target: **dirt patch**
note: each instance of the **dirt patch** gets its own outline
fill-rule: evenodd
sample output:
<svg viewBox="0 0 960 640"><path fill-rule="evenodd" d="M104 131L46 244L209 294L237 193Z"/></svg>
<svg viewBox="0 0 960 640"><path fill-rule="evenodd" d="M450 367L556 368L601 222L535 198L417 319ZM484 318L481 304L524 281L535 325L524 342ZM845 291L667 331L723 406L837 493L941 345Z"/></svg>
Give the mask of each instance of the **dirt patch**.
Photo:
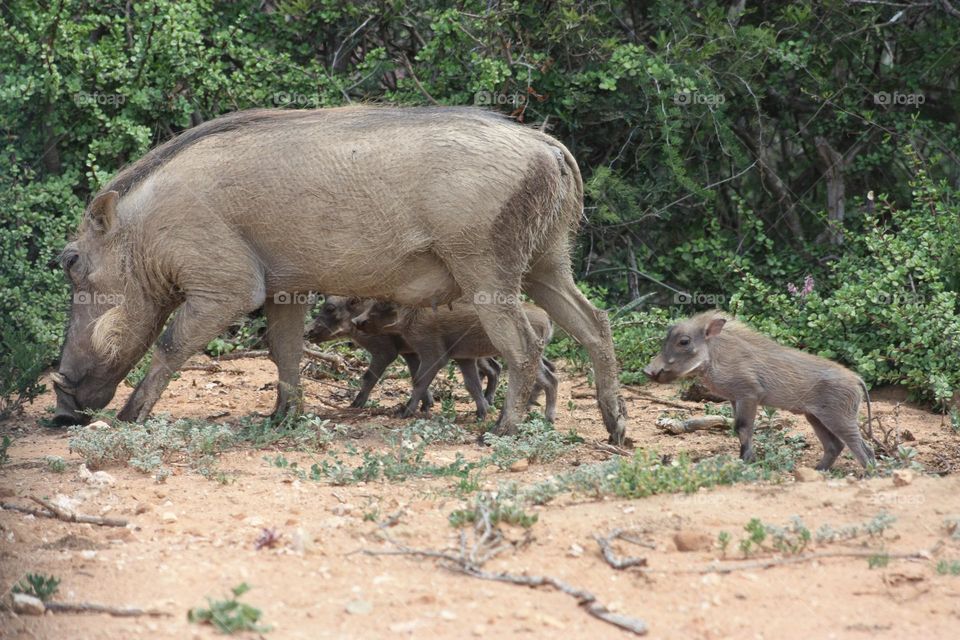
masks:
<svg viewBox="0 0 960 640"><path fill-rule="evenodd" d="M269 638L465 637L626 637L630 635L587 614L570 596L551 590L483 581L442 568L431 558L365 555L363 550L395 550L396 545L456 552L461 542L447 517L465 504L455 478L415 478L400 482L375 481L336 487L291 472L290 463L305 471L328 454L246 448L222 454L217 466L230 476L224 485L175 463L165 483L125 466L106 467L116 484L92 487L77 474L81 459L69 451L69 436L36 426L54 400L48 392L18 418L0 426L16 437L0 477L7 501L28 505L27 496L68 496L82 513L129 519L130 527L118 530L0 511L0 579L5 590L28 572L53 574L63 579L56 599L162 609L170 618L116 618L95 614L58 614L35 618L0 611L0 637L85 638L214 638L214 630L186 622L186 612L246 581L252 588L241 600L262 609ZM959 440L946 420L886 394L873 405L884 426L910 432L919 463L940 475L917 475L898 487L891 478L861 479L856 463L844 455L833 477L751 483L632 500L564 492L545 505L526 508L538 520L530 528L502 525L513 544L486 564L486 570L551 576L593 593L610 611L644 619L657 638L955 637L960 624L960 577L936 572L936 562L960 560L960 541L943 527L946 520L960 517ZM265 358L230 361L226 372L185 371L163 396L155 411L231 424L244 416L273 409L276 368ZM576 432L584 441L552 463L520 465L514 471L485 467L476 478L478 489L495 490L505 482L531 486L615 455L593 445L606 437L592 393L583 375L562 371L557 430ZM746 559L739 546L752 519L787 529L794 515L812 532L863 525L883 513L897 519L879 537L861 536L833 542L811 541L805 552L862 553L723 573L702 570ZM721 429L668 436L654 425L663 412L702 411L703 404L681 401L677 387L637 387L625 390L634 444L674 458L685 452L694 459L737 452L737 440ZM384 430L397 430L411 422L395 419L388 409L403 400L408 381L391 378L371 396L378 405L369 410L344 409L353 391L346 380L307 380L307 409L344 427L333 447L382 448ZM477 460L488 452L470 443L430 445L429 460L435 464ZM605 561L594 535L626 531L611 542L617 557L644 557L647 564L617 571ZM443 379L454 391L459 425L473 429L472 402L456 380ZM800 464L812 467L820 457L819 444L808 426L796 420L792 429L806 441ZM749 554L748 561L788 558L792 553L773 550ZM279 536L275 544L254 549L266 527ZM48 468L46 457L60 455L67 463L63 474ZM902 560L896 554L929 551L929 559ZM721 531L732 537L725 555L720 550ZM131 390L123 387L111 406L119 406ZM289 466L275 464L280 454Z"/></svg>

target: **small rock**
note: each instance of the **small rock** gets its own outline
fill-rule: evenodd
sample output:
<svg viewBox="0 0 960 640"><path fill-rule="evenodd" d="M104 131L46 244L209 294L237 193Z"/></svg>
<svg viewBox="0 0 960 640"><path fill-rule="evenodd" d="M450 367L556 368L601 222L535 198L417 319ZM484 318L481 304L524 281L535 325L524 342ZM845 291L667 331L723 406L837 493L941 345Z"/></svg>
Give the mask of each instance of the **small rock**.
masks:
<svg viewBox="0 0 960 640"><path fill-rule="evenodd" d="M259 516L250 516L244 520L244 524L254 527L262 527L264 523L264 519Z"/></svg>
<svg viewBox="0 0 960 640"><path fill-rule="evenodd" d="M913 471L906 469L898 469L893 472L892 477L894 486L900 487L910 485L914 479L914 475Z"/></svg>
<svg viewBox="0 0 960 640"><path fill-rule="evenodd" d="M16 496L16 492L12 488L8 487L0 487L0 498L11 498Z"/></svg>
<svg viewBox="0 0 960 640"><path fill-rule="evenodd" d="M314 539L310 535L304 528L298 526L294 531L291 537L291 547L294 552L300 555L304 555L313 551L315 547Z"/></svg>
<svg viewBox="0 0 960 640"><path fill-rule="evenodd" d="M172 523L177 521L178 519L177 515L173 512L168 512L162 513L161 518L162 522L167 523Z"/></svg>
<svg viewBox="0 0 960 640"><path fill-rule="evenodd" d="M103 471L91 472L85 464L81 464L78 470L78 477L86 483L92 486L101 487L114 485L116 481L112 475Z"/></svg>
<svg viewBox="0 0 960 640"><path fill-rule="evenodd" d="M45 613L45 606L39 598L27 594L19 593L12 594L14 611L19 614L40 616Z"/></svg>
<svg viewBox="0 0 960 640"><path fill-rule="evenodd" d="M713 545L713 539L708 534L698 531L683 530L678 532L674 535L673 540L678 551L684 552L703 551L711 549Z"/></svg>
<svg viewBox="0 0 960 640"><path fill-rule="evenodd" d="M395 623L389 626L389 630L394 633L412 634L421 624L420 620L415 619L407 621Z"/></svg>
<svg viewBox="0 0 960 640"><path fill-rule="evenodd" d="M819 472L812 468L806 467L800 467L795 470L794 477L797 482L815 482L820 481L822 477Z"/></svg>
<svg viewBox="0 0 960 640"><path fill-rule="evenodd" d="M486 626L482 624L477 624L479 625L474 626L472 630L472 635L479 637L485 635L486 631Z"/></svg>
<svg viewBox="0 0 960 640"><path fill-rule="evenodd" d="M444 609L440 611L439 615L443 620L450 621L456 620L457 617L455 613L452 611Z"/></svg>
<svg viewBox="0 0 960 640"><path fill-rule="evenodd" d="M83 559L90 560L96 558L97 554L97 550L80 550L80 554Z"/></svg>
<svg viewBox="0 0 960 640"><path fill-rule="evenodd" d="M365 600L352 600L347 603L345 607L346 612L352 615L369 615L373 610L373 604Z"/></svg>
<svg viewBox="0 0 960 640"><path fill-rule="evenodd" d="M529 460L525 458L516 461L509 466L509 471L514 472L519 472L527 470L529 466Z"/></svg>
<svg viewBox="0 0 960 640"><path fill-rule="evenodd" d="M558 619L547 614L542 614L538 616L538 621L542 624L548 627L559 629L563 629L566 625Z"/></svg>
<svg viewBox="0 0 960 640"><path fill-rule="evenodd" d="M576 543L573 543L568 550L568 555L571 557L578 558L582 556L584 552L584 550L582 546Z"/></svg>
<svg viewBox="0 0 960 640"><path fill-rule="evenodd" d="M141 503L136 506L135 513L137 515L141 515L151 510L151 506L145 503Z"/></svg>
<svg viewBox="0 0 960 640"><path fill-rule="evenodd" d="M108 423L102 420L98 420L93 422L86 426L86 429L91 430L99 430L108 429L108 430L112 428Z"/></svg>
<svg viewBox="0 0 960 640"><path fill-rule="evenodd" d="M346 503L342 503L340 504L336 504L328 510L335 515L340 516L345 516L350 514L353 510L353 505Z"/></svg>

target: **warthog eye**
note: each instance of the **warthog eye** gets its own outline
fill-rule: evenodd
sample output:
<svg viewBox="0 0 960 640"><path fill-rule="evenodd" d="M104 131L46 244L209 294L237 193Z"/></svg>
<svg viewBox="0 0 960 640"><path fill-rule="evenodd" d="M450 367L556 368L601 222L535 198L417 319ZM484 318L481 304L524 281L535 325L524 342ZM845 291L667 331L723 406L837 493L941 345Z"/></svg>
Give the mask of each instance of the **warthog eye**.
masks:
<svg viewBox="0 0 960 640"><path fill-rule="evenodd" d="M678 341L678 345L681 346L687 346L689 345L691 341L689 337L686 336L682 336Z"/></svg>
<svg viewBox="0 0 960 640"><path fill-rule="evenodd" d="M79 254L73 253L65 257L63 261L63 266L66 271L69 271L76 263L79 259Z"/></svg>

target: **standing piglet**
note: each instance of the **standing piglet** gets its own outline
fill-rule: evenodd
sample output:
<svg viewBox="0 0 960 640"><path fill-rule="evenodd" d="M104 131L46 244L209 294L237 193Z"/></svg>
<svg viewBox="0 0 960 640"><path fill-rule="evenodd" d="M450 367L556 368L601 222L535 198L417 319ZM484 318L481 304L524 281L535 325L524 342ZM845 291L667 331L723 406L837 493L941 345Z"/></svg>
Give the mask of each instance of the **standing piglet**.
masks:
<svg viewBox="0 0 960 640"><path fill-rule="evenodd" d="M872 418L869 397L865 384L857 375L832 361L781 345L717 311L707 311L670 327L660 353L643 371L655 382L668 383L680 378L692 376L700 378L710 391L731 401L735 419L735 429L741 443L740 458L751 462L754 457L752 442L754 423L758 406L774 407L805 415L824 448L824 454L816 469L829 470L845 445L864 468L875 461L873 451L863 442L858 425L858 412L862 391L867 400L868 424Z"/></svg>
<svg viewBox="0 0 960 640"><path fill-rule="evenodd" d="M360 331L377 335L399 335L418 354L420 363L414 382L413 394L401 414L405 417L412 414L434 378L450 359L483 359L500 355L480 321L475 305L460 301L437 309L406 307L387 302L370 299L365 301L364 310L351 320ZM536 384L528 401L528 407L542 389L545 395L545 417L550 423L554 420L558 385L554 366L549 360L541 357L536 377ZM552 335L552 322L543 310L531 304L524 304L523 312L542 347L548 343ZM472 391L478 407L478 416L482 419L487 411L480 411L484 397Z"/></svg>
<svg viewBox="0 0 960 640"><path fill-rule="evenodd" d="M376 335L358 330L350 320L363 311L364 300L354 297L326 296L323 306L304 336L313 343L318 344L343 336L348 337L371 355L370 363L362 378L361 387L350 407L359 408L365 405L372 390L389 366L399 356L403 357L410 371L411 383L415 380L420 361L419 357L400 335ZM493 401L502 368L494 358L455 359L463 376L465 386L477 402L478 417L482 420ZM428 412L434 403L429 388L421 399L421 409ZM486 389L482 390L481 376L487 380Z"/></svg>

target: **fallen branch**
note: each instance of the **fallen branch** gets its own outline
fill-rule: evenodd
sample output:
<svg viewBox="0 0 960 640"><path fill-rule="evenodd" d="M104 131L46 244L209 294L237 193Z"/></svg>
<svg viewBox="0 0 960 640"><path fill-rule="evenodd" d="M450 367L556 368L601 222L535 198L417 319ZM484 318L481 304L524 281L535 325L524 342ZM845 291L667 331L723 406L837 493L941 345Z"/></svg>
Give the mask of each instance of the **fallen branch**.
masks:
<svg viewBox="0 0 960 640"><path fill-rule="evenodd" d="M773 567L797 564L821 559L850 557L858 558L884 557L889 559L912 560L930 560L932 556L932 551L926 550L908 553L891 553L878 550L851 550L849 551L833 551L817 552L803 555L752 561L746 561L724 564L713 564L703 567L688 569L643 569L647 573L693 573L697 574L714 573L724 574L742 570L765 569Z"/></svg>
<svg viewBox="0 0 960 640"><path fill-rule="evenodd" d="M459 553L410 548L400 544L388 536L387 540L398 548L379 551L366 549L360 550L366 555L408 555L438 560L441 566L450 570L480 579L533 587L548 586L573 597L589 614L608 623L638 635L646 635L648 628L643 620L611 612L593 594L550 576L523 575L504 572L498 573L485 571L481 568L486 562L511 545L504 540L502 532L492 521L489 508L479 503L474 526L474 539L472 547L467 544L466 534L461 531L459 543ZM525 541L529 544L529 533ZM380 530L387 534L382 526Z"/></svg>
<svg viewBox="0 0 960 640"><path fill-rule="evenodd" d="M639 566L643 567L647 566L647 559L645 558L627 556L622 558L616 555L612 545L613 540L622 538L627 532L620 529L615 529L605 537L595 533L594 538L600 547L603 558L613 569L622 570Z"/></svg>
<svg viewBox="0 0 960 640"><path fill-rule="evenodd" d="M626 449L609 443L605 441L599 440L594 442L593 443L593 447L597 450L616 455L626 457L631 457L632 453Z"/></svg>
<svg viewBox="0 0 960 640"><path fill-rule="evenodd" d="M142 609L134 607L126 608L121 608L92 603L76 603L54 602L45 602L45 611L60 613L102 613L117 617L138 617L142 616L159 617L170 617L170 613L152 609Z"/></svg>
<svg viewBox="0 0 960 640"><path fill-rule="evenodd" d="M657 404L687 411L694 410L690 406L666 400L663 400L651 394L635 390L629 387L623 387L624 389L637 396Z"/></svg>
<svg viewBox="0 0 960 640"><path fill-rule="evenodd" d="M732 426L732 420L723 416L717 415L711 415L681 420L675 418L665 417L659 418L654 424L671 435L678 435L706 429L720 428L727 429Z"/></svg>
<svg viewBox="0 0 960 640"><path fill-rule="evenodd" d="M347 369L349 368L346 362L341 356L321 351L311 348L305 348L303 352L304 356L327 363L339 369ZM269 357L269 350L243 350L232 352L218 356L216 361L224 361L247 358Z"/></svg>
<svg viewBox="0 0 960 640"><path fill-rule="evenodd" d="M78 514L66 509L64 509L44 499L33 496L28 496L31 500L46 508L50 513L37 512L33 515L41 515L58 519L67 522L95 524L101 526L126 527L128 523L126 520L81 514Z"/></svg>

